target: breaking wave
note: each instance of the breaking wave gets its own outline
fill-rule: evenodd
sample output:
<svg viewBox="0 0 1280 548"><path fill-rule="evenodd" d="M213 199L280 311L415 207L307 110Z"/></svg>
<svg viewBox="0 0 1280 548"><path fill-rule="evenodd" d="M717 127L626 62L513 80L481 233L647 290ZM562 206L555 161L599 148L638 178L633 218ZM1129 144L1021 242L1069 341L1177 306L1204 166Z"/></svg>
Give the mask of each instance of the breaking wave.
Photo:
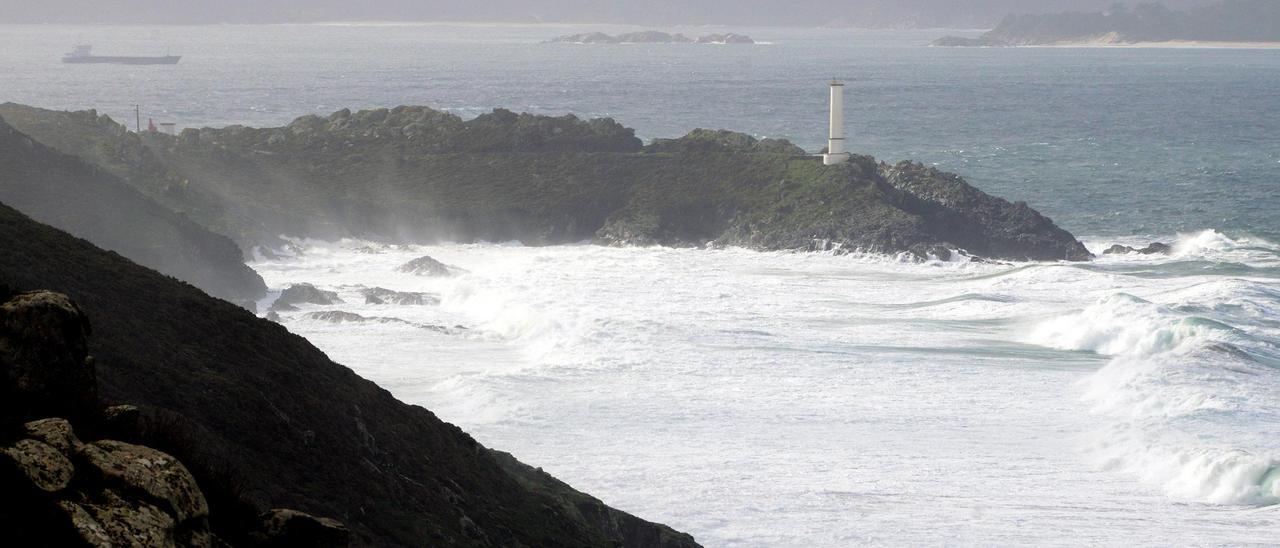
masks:
<svg viewBox="0 0 1280 548"><path fill-rule="evenodd" d="M1032 332L1029 342L1060 349L1095 352L1112 357L1107 365L1083 381L1084 397L1103 424L1093 435L1089 450L1103 468L1125 471L1161 488L1171 497L1221 504L1265 505L1280 502L1280 445L1273 432L1256 431L1256 426L1280 423L1280 361L1274 331L1263 322L1280 304L1276 289L1257 281L1227 279L1211 281L1157 296L1163 304L1122 293L1112 294L1076 313L1045 321ZM1186 249L1223 251L1227 247L1222 240L1203 233L1178 243Z"/></svg>

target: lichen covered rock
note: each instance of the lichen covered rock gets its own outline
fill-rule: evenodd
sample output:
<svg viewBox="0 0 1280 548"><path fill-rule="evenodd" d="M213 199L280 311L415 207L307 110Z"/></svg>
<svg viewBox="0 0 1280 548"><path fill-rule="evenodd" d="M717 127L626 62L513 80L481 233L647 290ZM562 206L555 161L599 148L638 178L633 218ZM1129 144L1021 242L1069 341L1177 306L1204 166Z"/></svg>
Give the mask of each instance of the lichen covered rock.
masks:
<svg viewBox="0 0 1280 548"><path fill-rule="evenodd" d="M64 295L45 291L35 291L14 295L0 306L0 407L7 422L45 416L82 416L97 407L96 375L92 360L88 355L87 339L90 329L88 320L77 305Z"/></svg>

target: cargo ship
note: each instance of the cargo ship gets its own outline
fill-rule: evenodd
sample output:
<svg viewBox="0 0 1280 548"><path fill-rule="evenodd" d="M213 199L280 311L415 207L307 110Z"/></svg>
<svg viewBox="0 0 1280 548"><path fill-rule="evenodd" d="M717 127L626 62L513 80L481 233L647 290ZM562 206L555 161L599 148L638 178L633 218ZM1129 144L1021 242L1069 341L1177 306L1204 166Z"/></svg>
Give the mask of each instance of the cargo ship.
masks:
<svg viewBox="0 0 1280 548"><path fill-rule="evenodd" d="M73 51L64 55L61 61L65 63L96 63L138 65L168 65L177 64L181 56L168 55L164 56L100 56L91 54L91 45L79 45L74 47Z"/></svg>

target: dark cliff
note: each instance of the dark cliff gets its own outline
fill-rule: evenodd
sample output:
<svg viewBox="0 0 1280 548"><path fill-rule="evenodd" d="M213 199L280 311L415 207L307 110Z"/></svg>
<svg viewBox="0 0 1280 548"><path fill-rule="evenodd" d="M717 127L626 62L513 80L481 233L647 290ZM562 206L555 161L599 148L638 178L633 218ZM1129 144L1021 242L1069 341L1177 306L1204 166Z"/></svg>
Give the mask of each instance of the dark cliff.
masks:
<svg viewBox="0 0 1280 548"><path fill-rule="evenodd" d="M625 514L481 446L467 434L420 407L403 404L382 389L332 361L305 340L242 309L30 219L6 206L0 208L0 283L18 290L45 288L69 295L93 322L93 337L87 350L95 356L99 394L104 401L132 403L168 419L176 455L195 470L215 470L222 483L234 486L234 497L260 510L285 507L340 520L350 529L355 543L372 545L559 546L694 546L693 538Z"/></svg>
<svg viewBox="0 0 1280 548"><path fill-rule="evenodd" d="M252 301L265 293L266 287L261 277L244 264L243 254L234 242L157 203L105 170L43 145L0 120L0 199L33 217L91 241L97 245L120 253L141 264L197 285L212 295L241 303Z"/></svg>

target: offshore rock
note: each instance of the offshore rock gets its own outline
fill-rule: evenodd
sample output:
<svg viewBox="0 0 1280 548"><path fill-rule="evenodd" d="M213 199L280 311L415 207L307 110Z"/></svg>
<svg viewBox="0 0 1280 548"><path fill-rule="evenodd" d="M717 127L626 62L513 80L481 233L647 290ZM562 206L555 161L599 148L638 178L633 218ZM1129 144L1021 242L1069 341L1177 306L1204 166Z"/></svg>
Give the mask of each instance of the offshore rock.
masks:
<svg viewBox="0 0 1280 548"><path fill-rule="evenodd" d="M271 307L272 310L296 310L295 304L311 304L328 305L342 303L336 292L321 290L308 283L295 284L284 290Z"/></svg>
<svg viewBox="0 0 1280 548"><path fill-rule="evenodd" d="M1126 254L1135 253L1144 255L1165 254L1170 254L1172 251L1172 246L1163 243L1156 242L1149 244L1146 248L1138 249L1127 245L1116 244L1103 251L1103 255L1116 254Z"/></svg>
<svg viewBox="0 0 1280 548"><path fill-rule="evenodd" d="M411 273L419 276L440 277L447 277L459 275L467 272L466 270L458 267L444 264L429 256L424 256L408 262L399 267L398 271L406 273Z"/></svg>
<svg viewBox="0 0 1280 548"><path fill-rule="evenodd" d="M360 290L366 300L366 304L424 305L440 305L440 298L431 294L418 292L400 292L378 287Z"/></svg>

